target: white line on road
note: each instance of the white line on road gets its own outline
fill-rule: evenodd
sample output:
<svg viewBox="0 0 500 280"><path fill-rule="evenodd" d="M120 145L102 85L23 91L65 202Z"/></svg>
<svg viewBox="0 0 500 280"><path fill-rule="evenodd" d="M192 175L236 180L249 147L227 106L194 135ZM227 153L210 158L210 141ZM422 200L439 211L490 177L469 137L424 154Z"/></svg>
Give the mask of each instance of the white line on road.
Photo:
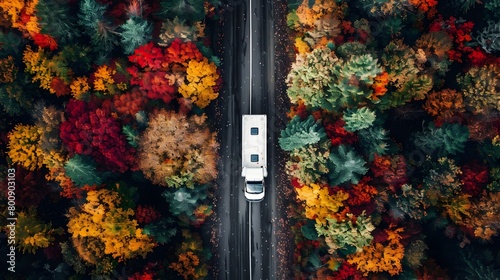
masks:
<svg viewBox="0 0 500 280"><path fill-rule="evenodd" d="M249 226L248 224L249 230L249 270L250 280L252 280L252 235L251 237L252 229L252 222L251 218L252 204L253 203L247 202L248 207L249 205L249 209L248 214L249 212L248 220Z"/></svg>
<svg viewBox="0 0 500 280"><path fill-rule="evenodd" d="M252 114L252 83L253 85L252 79L253 75L252 71L252 52L253 54L252 36L253 32L252 25L253 10L252 9L252 0L249 0L249 13L247 10L247 16L249 16L249 43L250 47L248 48L249 50L249 56L250 60L249 67L249 86L250 94L249 110L249 114Z"/></svg>

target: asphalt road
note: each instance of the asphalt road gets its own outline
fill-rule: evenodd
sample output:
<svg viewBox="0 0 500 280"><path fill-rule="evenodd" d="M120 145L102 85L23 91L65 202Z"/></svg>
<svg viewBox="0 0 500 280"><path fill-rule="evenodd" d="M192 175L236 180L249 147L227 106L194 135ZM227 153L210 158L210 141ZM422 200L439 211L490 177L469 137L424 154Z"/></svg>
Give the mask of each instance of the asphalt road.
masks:
<svg viewBox="0 0 500 280"><path fill-rule="evenodd" d="M276 38L273 14L276 3L283 1L263 0L245 0L229 0L231 5L226 7L224 14L221 40L222 66L224 85L217 100L219 140L221 144L219 170L220 175L217 181L215 230L212 234L212 243L216 243L216 278L229 280L262 279L280 279L279 262L277 251L277 221L284 211L277 212L277 186L280 177L278 172L283 172L278 163L277 137L283 116L282 96L276 94L275 64L279 55L275 53ZM244 180L241 176L241 115L250 114L268 114L268 176L266 180L266 194L263 201L256 203L248 203L243 194ZM253 87L250 93L250 79ZM251 21L249 15L253 16Z"/></svg>

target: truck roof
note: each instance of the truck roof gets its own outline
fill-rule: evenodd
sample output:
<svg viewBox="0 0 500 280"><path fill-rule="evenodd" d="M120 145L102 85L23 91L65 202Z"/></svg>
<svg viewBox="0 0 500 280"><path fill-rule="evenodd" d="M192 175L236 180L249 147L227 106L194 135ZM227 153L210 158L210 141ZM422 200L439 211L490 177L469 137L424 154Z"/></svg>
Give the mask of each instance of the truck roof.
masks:
<svg viewBox="0 0 500 280"><path fill-rule="evenodd" d="M242 120L242 167L256 168L261 167L267 168L267 115L243 115Z"/></svg>

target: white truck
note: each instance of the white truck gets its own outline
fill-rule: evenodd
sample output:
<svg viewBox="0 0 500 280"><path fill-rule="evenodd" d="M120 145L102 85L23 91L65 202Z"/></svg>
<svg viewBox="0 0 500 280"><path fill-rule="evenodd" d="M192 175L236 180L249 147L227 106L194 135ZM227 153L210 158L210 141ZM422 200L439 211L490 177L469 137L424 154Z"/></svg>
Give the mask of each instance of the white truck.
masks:
<svg viewBox="0 0 500 280"><path fill-rule="evenodd" d="M267 115L242 115L242 175L245 179L245 186L244 191L246 199L251 202L257 202L263 200L265 193L265 189L264 178L267 177Z"/></svg>

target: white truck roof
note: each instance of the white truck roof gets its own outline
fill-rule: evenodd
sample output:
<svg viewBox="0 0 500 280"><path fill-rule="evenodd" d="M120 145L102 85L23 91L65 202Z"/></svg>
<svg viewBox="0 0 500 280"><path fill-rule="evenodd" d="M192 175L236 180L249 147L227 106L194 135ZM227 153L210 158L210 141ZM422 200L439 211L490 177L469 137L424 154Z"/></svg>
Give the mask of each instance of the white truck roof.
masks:
<svg viewBox="0 0 500 280"><path fill-rule="evenodd" d="M267 172L267 115L243 115L242 122L242 168L265 168Z"/></svg>

